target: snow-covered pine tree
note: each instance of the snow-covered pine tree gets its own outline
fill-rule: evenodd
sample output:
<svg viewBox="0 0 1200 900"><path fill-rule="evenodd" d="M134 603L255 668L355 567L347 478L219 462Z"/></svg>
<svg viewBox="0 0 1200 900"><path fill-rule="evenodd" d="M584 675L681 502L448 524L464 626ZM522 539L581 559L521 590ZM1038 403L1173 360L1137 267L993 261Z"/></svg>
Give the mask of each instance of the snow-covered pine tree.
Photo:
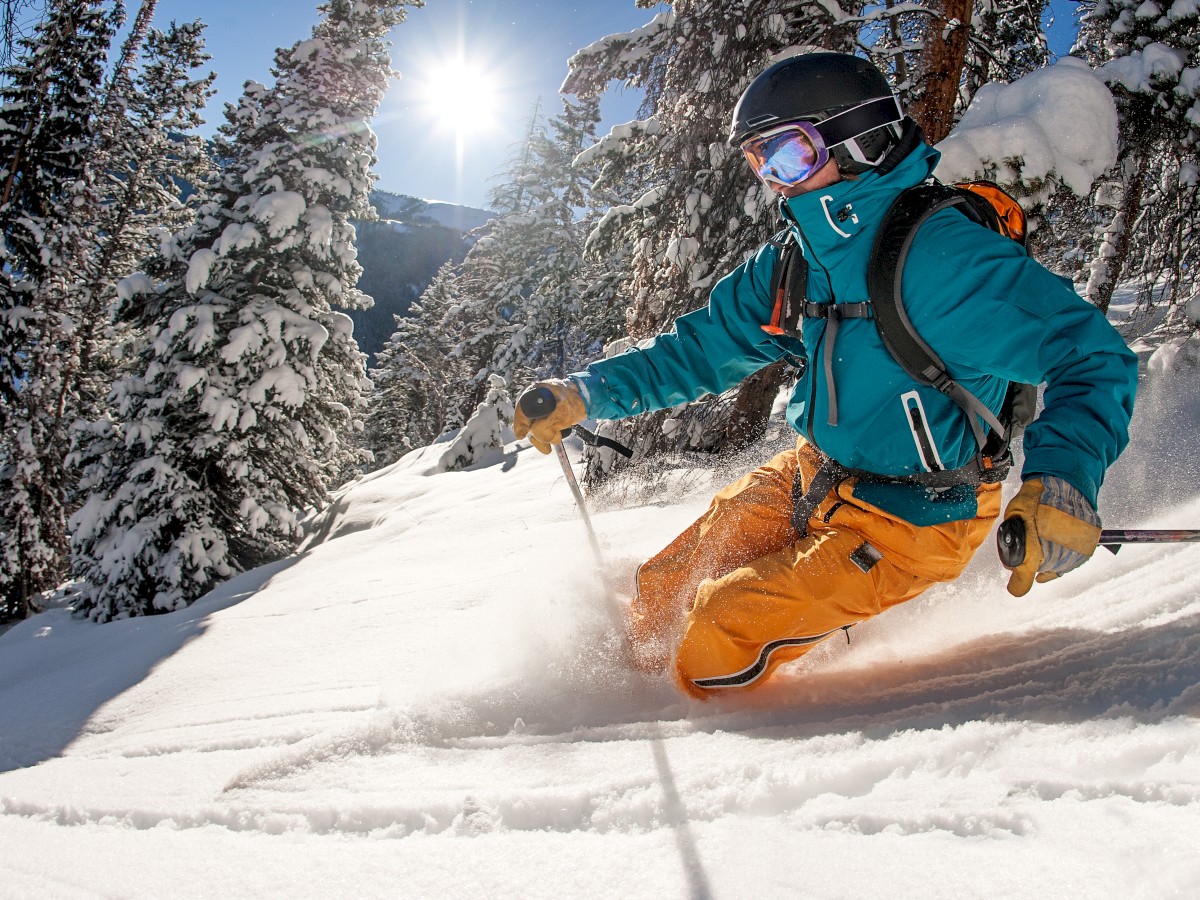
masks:
<svg viewBox="0 0 1200 900"><path fill-rule="evenodd" d="M13 482L7 520L25 519L25 533L41 532L43 549L54 551L44 564L46 572L62 574L67 564L64 510L70 510L76 475L64 465L69 426L78 415L99 416L113 373L109 313L115 296L114 283L154 246L150 227L168 227L186 211L179 199L182 178L191 177L206 154L200 139L172 130L194 127L212 77L192 82L188 72L202 61L198 26L175 28L166 36L149 31L156 0L144 0L102 89L93 83L123 10L119 3L106 18L94 7L92 17L104 20L103 31L89 35L89 19L79 17L66 5L52 8L43 28L62 21L65 13L75 16L77 53L90 49L94 75L80 95L73 152L77 154L77 170L61 226L54 229L52 241L58 261L54 271L28 281L27 302L36 311L55 310L58 337L35 336L19 358L27 368L15 407L26 424L26 433L12 444L25 458L12 460L10 472L37 472L37 490L31 490L24 476ZM138 73L136 58L148 39L145 67ZM27 523L33 516L41 522L36 530ZM43 588L58 580L48 573Z"/></svg>
<svg viewBox="0 0 1200 900"><path fill-rule="evenodd" d="M1100 0L1082 6L1086 12L1075 52L1099 66L1116 99L1121 129L1120 153L1114 177L1098 191L1109 213L1090 271L1087 294L1092 303L1106 310L1117 285L1123 279L1140 279L1145 287L1139 302L1144 313L1163 301L1173 306L1170 322L1190 329L1195 323L1183 322L1178 310L1200 289L1198 237L1200 227L1200 4L1192 0L1163 4L1154 0Z"/></svg>
<svg viewBox="0 0 1200 900"><path fill-rule="evenodd" d="M216 75L197 73L206 60L202 23L172 23L165 32L147 27L140 69L131 66L126 77L111 77L105 113L115 106L116 114L102 117L103 133L97 137L96 163L97 183L94 219L98 224L98 236L82 265L86 277L78 298L82 306L72 394L76 397L76 415L92 421L103 415L106 396L124 361L133 358L139 331L129 326L140 315L124 306L117 287L125 276L142 268L157 250L159 236L173 234L192 223L204 189L216 171L204 140L196 133ZM139 12L139 25L153 5L147 1ZM124 56L134 52L127 40Z"/></svg>
<svg viewBox="0 0 1200 900"><path fill-rule="evenodd" d="M456 302L439 324L439 332L448 343L447 352L455 361L459 383L448 385L464 416L469 416L488 394L491 374L499 374L509 384L524 341L521 333L528 304L533 298L541 278L539 263L544 258L557 252L564 239L546 208L555 199L555 185L546 179L538 163L546 157L550 141L538 102L530 117L525 136L513 153L497 187L491 193L490 204L498 214L474 235L474 243L454 274Z"/></svg>
<svg viewBox="0 0 1200 900"><path fill-rule="evenodd" d="M510 387L518 388L537 378L558 377L578 369L597 356L605 344L619 333L619 321L603 292L596 292L596 271L583 260L586 217L582 220L589 180L584 169L572 165L586 146L594 142L599 115L596 101L570 102L564 98L564 112L549 122L549 132L534 143L528 174L521 179L535 188L527 193L527 208L513 219L499 218L497 239L514 243L522 252L524 271L515 273L522 283L518 291L523 301L514 307L507 330L492 353L491 372L500 374Z"/></svg>
<svg viewBox="0 0 1200 900"><path fill-rule="evenodd" d="M518 231L529 230L524 207L544 189L531 176L531 154L517 154L512 165L525 174L505 181L493 195L509 207L471 236L472 245L462 262L444 265L406 317L396 316L396 329L380 353L370 374L373 385L367 422L367 444L379 465L386 465L412 449L426 445L448 429L460 428L487 394L493 354L500 343L518 327L512 321L524 301L528 288L522 265L527 255ZM532 120L524 146L542 138L540 126Z"/></svg>
<svg viewBox="0 0 1200 900"><path fill-rule="evenodd" d="M1049 62L1049 49L1041 24L1046 0L929 0L919 4L889 2L882 8L870 8L860 39L870 57L885 71L889 71L910 115L921 125L930 143L937 143L947 136L979 87L990 81L1011 81Z"/></svg>
<svg viewBox="0 0 1200 900"><path fill-rule="evenodd" d="M584 98L573 101L563 97L563 114L552 122L556 135L556 153L567 147L574 156L556 164L556 169L563 170L564 186L562 201L583 217L575 225L579 250L583 253L577 270L559 281L560 291L569 291L571 323L574 330L563 357L561 367L537 375L559 375L580 368L584 363L602 355L606 345L624 334L626 304L621 300L619 286L628 266L622 264L630 254L630 248L611 248L608 254L589 252L586 237L594 232L597 224L611 206L607 192L596 185L598 169L586 161L586 149L595 143L600 114L598 98Z"/></svg>
<svg viewBox="0 0 1200 900"><path fill-rule="evenodd" d="M84 585L79 607L97 621L170 610L190 603L228 574L263 563L295 548L304 509L325 501L327 489L363 459L356 435L365 370L346 315L335 310L370 303L355 287L361 271L355 258L352 218L368 218L375 140L367 124L382 98L390 72L385 35L404 18L405 0L328 0L311 37L277 53L272 88L249 82L237 108L229 108L217 154L227 163L224 175L195 225L164 241L150 307L161 312L135 372L116 385L116 420L94 424L79 449L91 494L73 519L73 564Z"/></svg>
<svg viewBox="0 0 1200 900"><path fill-rule="evenodd" d="M21 356L34 383L40 380L38 367L51 363L63 365L58 400L44 406L58 408L49 427L54 445L65 445L64 423L70 421L78 410L80 386L94 335L106 319L101 295L112 295L112 284L106 273L97 273L97 262L109 255L106 250L124 241L120 179L121 171L154 166L155 158L146 152L146 136L164 127L153 115L136 123L136 136L130 141L135 126L127 120L127 110L136 102L131 88L136 57L145 39L157 0L144 0L102 89L95 86L96 73L104 68L104 59L115 30L124 23L124 4L116 3L106 17L94 3L88 16L81 15L79 4L52 4L44 27L54 27L54 23L74 23L76 44L90 62L92 71L79 73L84 77L75 99L75 137L71 144L77 175L70 183L70 202L62 205L64 227L55 230L52 238L57 256L55 269L29 281L28 295L35 309L54 305L69 322L51 355L29 352ZM41 118L60 115L39 106L36 90L32 104L17 107L17 117L25 116L24 127L36 127ZM139 207L137 215L154 218L166 204ZM95 31L92 22L103 21L102 31ZM36 400L32 391L25 394L28 402ZM96 407L94 391L90 397L93 413ZM35 343L46 348L51 342L42 340Z"/></svg>
<svg viewBox="0 0 1200 900"><path fill-rule="evenodd" d="M81 220L78 210L91 196L90 145L105 56L118 19L103 3L86 0L54 0L29 38L21 41L21 58L0 77L0 382L0 532L0 594L5 614L25 615L32 596L57 584L64 570L66 551L62 420L70 399L69 368L74 357L78 321L75 297L80 272L75 263L94 236L94 223Z"/></svg>
<svg viewBox="0 0 1200 900"><path fill-rule="evenodd" d="M977 3L966 62L963 96L968 103L980 87L989 82L1010 82L1048 64L1050 60L1049 43L1042 24L1048 5L1047 0L991 0Z"/></svg>
<svg viewBox="0 0 1200 900"><path fill-rule="evenodd" d="M366 443L378 466L389 465L411 450L424 446L446 431L461 427L464 421L459 397L454 395L462 379L455 360L449 356L449 341L437 331L438 325L457 304L455 264L447 263L439 272L406 316L395 316L395 330L376 358L376 366L370 372L372 384L366 421Z"/></svg>
<svg viewBox="0 0 1200 900"><path fill-rule="evenodd" d="M463 426L448 444L438 463L439 471L461 471L475 464L493 462L502 455L506 441L512 439L511 424L514 412L513 402L504 379L499 375L494 374L489 377L487 393Z"/></svg>
<svg viewBox="0 0 1200 900"><path fill-rule="evenodd" d="M994 81L1010 82L1048 63L1050 50L1041 24L1047 0L925 0L916 3L887 0L883 3L842 5L841 29L853 31L858 50L888 74L908 113L921 124L931 144L946 137L981 85Z"/></svg>

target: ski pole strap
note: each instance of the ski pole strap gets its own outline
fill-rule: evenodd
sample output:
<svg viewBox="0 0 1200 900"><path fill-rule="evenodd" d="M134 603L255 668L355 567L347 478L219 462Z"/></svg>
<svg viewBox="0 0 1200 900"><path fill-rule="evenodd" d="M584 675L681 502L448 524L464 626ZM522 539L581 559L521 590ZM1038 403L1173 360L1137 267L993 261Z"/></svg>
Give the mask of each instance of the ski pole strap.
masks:
<svg viewBox="0 0 1200 900"><path fill-rule="evenodd" d="M566 429L563 433L564 438L573 431L588 445L598 447L608 448L628 458L632 458L634 452L624 445L610 438L598 435L580 425L576 425L571 429Z"/></svg>
<svg viewBox="0 0 1200 900"><path fill-rule="evenodd" d="M556 405L556 400L552 391L544 387L537 387L524 392L518 402L519 408L532 420L543 418L552 413ZM591 446L609 448L628 458L632 458L633 451L612 439L600 436L578 424L570 428L562 430L561 436L565 438L574 432L586 443Z"/></svg>

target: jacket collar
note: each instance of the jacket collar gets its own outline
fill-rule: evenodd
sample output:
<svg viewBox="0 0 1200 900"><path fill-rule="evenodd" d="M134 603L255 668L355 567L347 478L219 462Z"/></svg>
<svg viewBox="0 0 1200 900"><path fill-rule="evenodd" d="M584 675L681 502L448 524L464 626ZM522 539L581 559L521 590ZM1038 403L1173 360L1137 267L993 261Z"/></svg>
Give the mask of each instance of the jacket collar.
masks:
<svg viewBox="0 0 1200 900"><path fill-rule="evenodd" d="M873 170L853 180L842 181L823 189L780 201L780 209L785 221L794 229L798 226L801 240L819 257L854 243L851 239L867 228L874 229L900 192L925 180L930 176L940 157L940 153L923 143L883 177Z"/></svg>

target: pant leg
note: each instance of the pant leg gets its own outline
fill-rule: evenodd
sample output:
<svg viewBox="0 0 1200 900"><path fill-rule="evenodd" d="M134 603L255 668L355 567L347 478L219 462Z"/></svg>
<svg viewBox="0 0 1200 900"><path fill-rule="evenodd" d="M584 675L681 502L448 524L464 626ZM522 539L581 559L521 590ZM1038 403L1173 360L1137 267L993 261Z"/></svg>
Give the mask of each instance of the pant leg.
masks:
<svg viewBox="0 0 1200 900"><path fill-rule="evenodd" d="M933 584L957 577L990 531L1001 505L998 485L980 487L978 518L928 527L915 526L854 498L852 480L841 484L813 511L808 535L801 539L791 526L791 486L798 469L807 484L821 461L815 451L802 441L796 451L787 451L718 493L708 511L638 572L638 596L631 608L629 635L634 662L651 671L663 668L676 646L675 676L682 689L695 696L761 684L780 665L794 659L843 628L914 597ZM851 557L867 542L884 555L864 570Z"/></svg>
<svg viewBox="0 0 1200 900"><path fill-rule="evenodd" d="M790 522L792 479L797 465L796 450L788 450L718 492L706 512L662 551L641 565L637 574L637 593L630 609L628 634L633 663L645 671L659 671L666 666L679 639L684 618L694 603L698 586L707 579L718 578L755 559L788 546L798 537Z"/></svg>
<svg viewBox="0 0 1200 900"><path fill-rule="evenodd" d="M1000 507L999 485L987 485L978 489L979 511L976 519L917 527L853 498L851 482L845 482L820 505L810 519L808 535L699 586L675 658L675 679L684 692L703 698L719 692L761 685L778 666L797 658L846 627L913 598L937 582L956 578L989 534ZM808 477L812 465L801 448L801 468ZM863 556L860 549L866 543L882 554Z"/></svg>
<svg viewBox="0 0 1200 900"><path fill-rule="evenodd" d="M880 558L865 572L851 558L865 542L861 534L847 530L813 525L805 538L700 585L675 658L675 678L685 692L697 696L762 684L778 666L800 657L818 643L838 634L841 630L918 595L935 581L909 573Z"/></svg>

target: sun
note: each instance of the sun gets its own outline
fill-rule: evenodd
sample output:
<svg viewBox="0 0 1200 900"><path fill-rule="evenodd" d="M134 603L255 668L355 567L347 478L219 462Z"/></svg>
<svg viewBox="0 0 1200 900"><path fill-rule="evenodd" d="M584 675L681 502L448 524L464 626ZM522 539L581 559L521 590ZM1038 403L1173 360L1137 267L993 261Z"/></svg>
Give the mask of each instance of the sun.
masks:
<svg viewBox="0 0 1200 900"><path fill-rule="evenodd" d="M452 133L460 140L485 134L496 126L499 93L497 89L498 75L464 57L457 57L442 62L426 70L423 79L423 97L426 111L439 128Z"/></svg>

